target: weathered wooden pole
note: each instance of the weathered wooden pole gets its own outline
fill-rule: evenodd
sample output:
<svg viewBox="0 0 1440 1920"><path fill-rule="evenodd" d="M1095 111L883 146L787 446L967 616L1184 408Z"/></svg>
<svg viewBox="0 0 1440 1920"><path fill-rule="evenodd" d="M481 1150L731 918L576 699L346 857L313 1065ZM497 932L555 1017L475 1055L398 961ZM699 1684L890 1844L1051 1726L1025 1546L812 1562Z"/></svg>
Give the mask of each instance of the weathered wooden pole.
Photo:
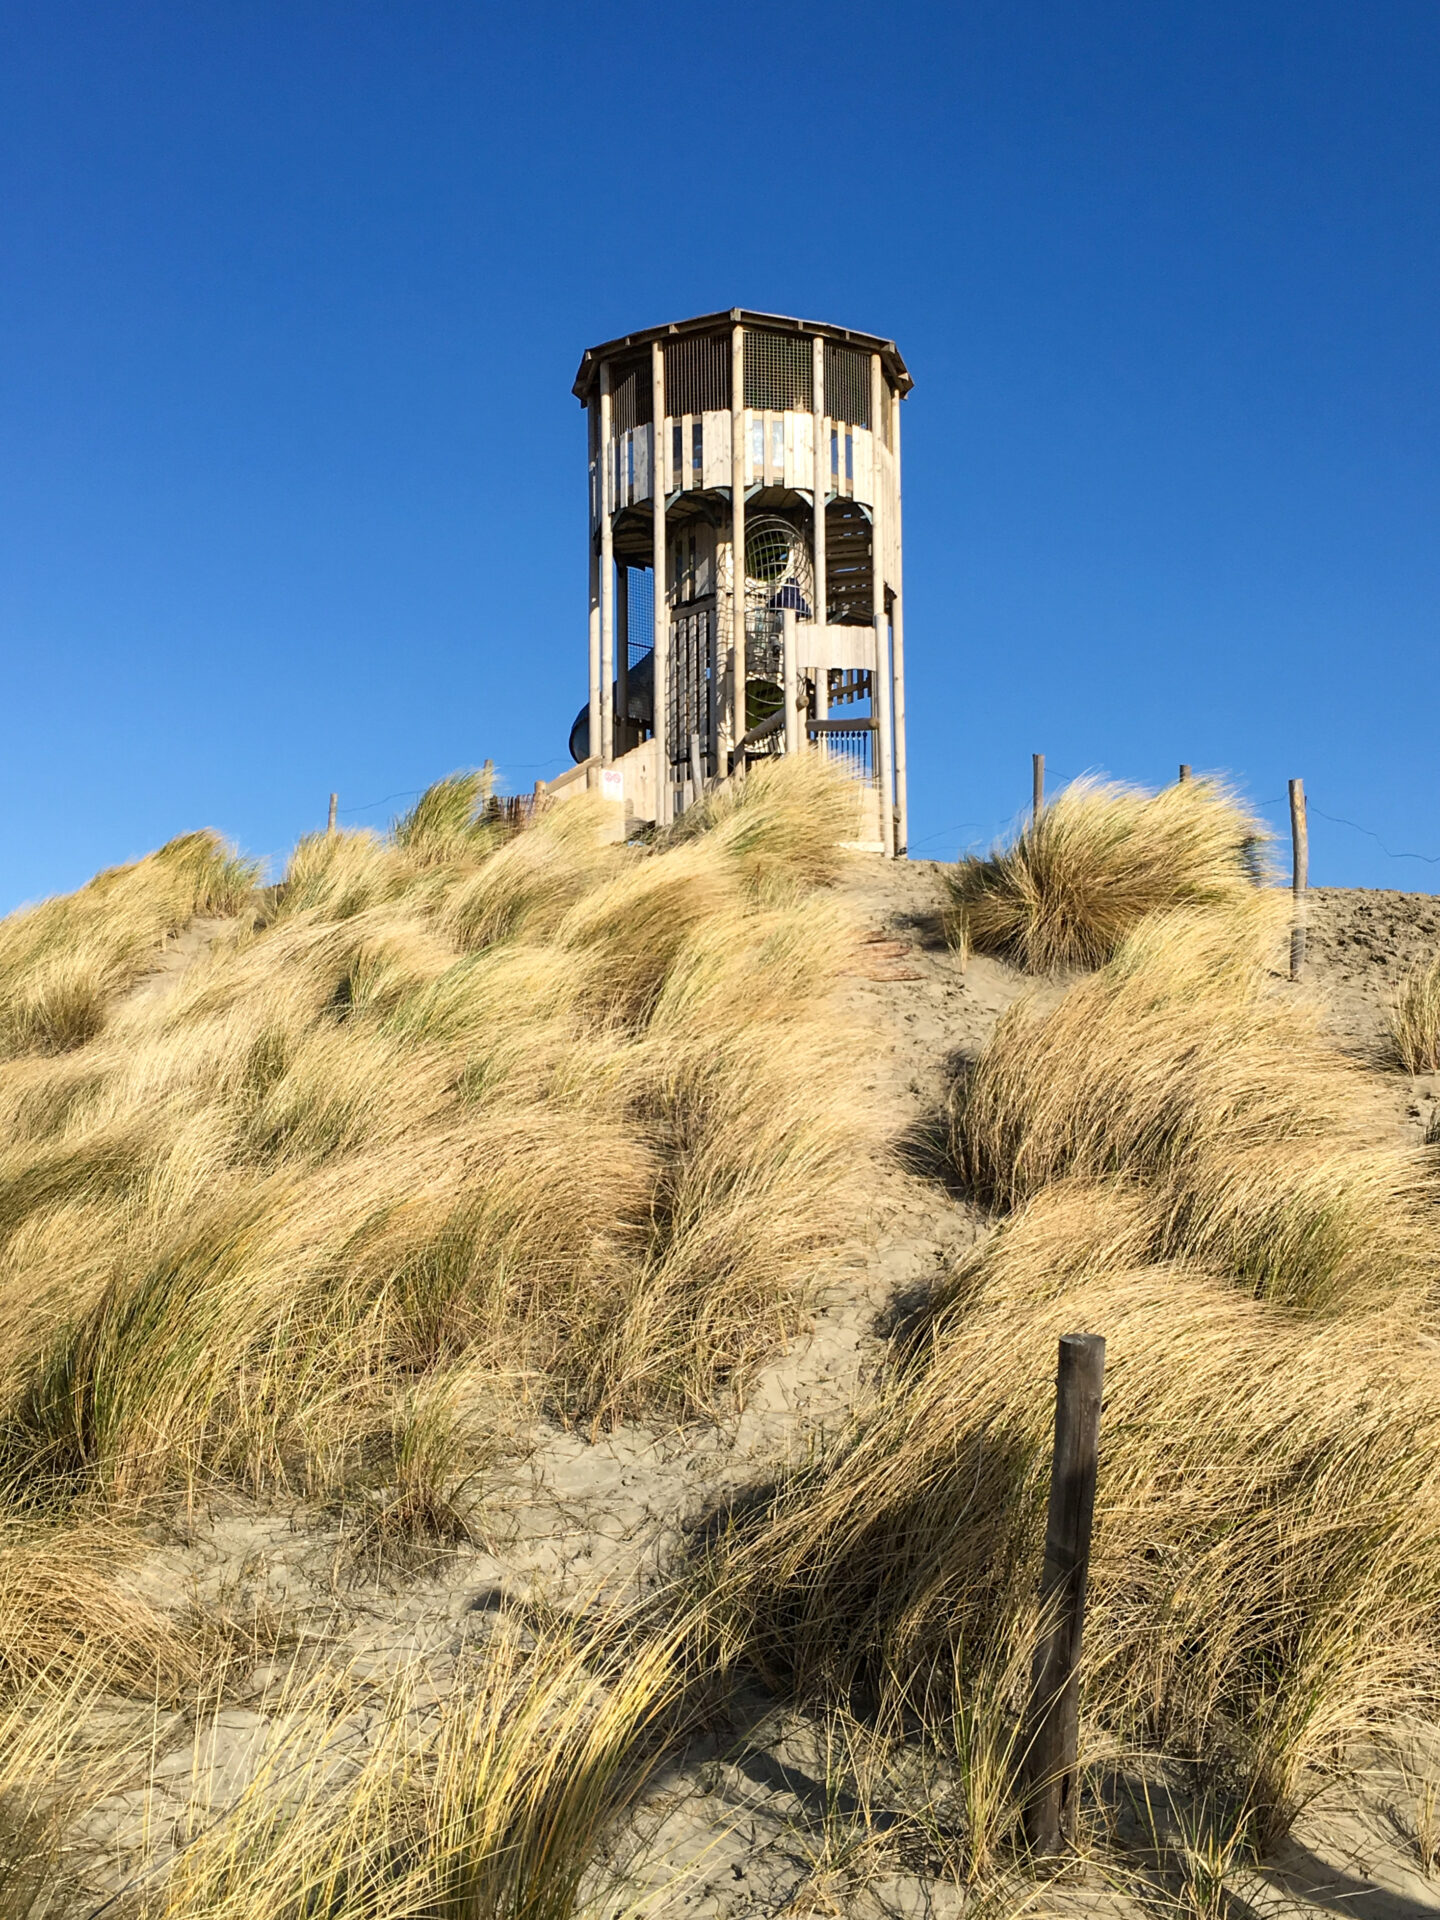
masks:
<svg viewBox="0 0 1440 1920"><path fill-rule="evenodd" d="M592 758L598 752L602 765L609 766L613 760L615 592L616 587L613 542L613 520L616 484L611 371L609 360L600 363L599 378L602 478L600 534L600 728L599 740L592 735L589 745Z"/></svg>
<svg viewBox="0 0 1440 1920"><path fill-rule="evenodd" d="M327 833L334 834L336 830L337 820L338 794L332 791L329 796L329 802L327 828Z"/></svg>
<svg viewBox="0 0 1440 1920"><path fill-rule="evenodd" d="M782 695L784 703L784 751L787 756L799 751L803 738L798 699L798 623L796 611L792 606L782 609Z"/></svg>
<svg viewBox="0 0 1440 1920"><path fill-rule="evenodd" d="M1192 769L1190 763L1180 763L1179 770L1179 784L1185 784L1190 782L1192 775Z"/></svg>
<svg viewBox="0 0 1440 1920"><path fill-rule="evenodd" d="M1292 882L1293 904L1290 963L1290 979L1297 981L1302 977L1306 957L1308 906L1308 831L1303 779L1296 778L1289 781L1289 790L1292 836Z"/></svg>
<svg viewBox="0 0 1440 1920"><path fill-rule="evenodd" d="M875 677L872 682L872 715L876 722L876 764L879 778L881 843L886 858L894 858L896 846L893 709L893 672L886 574L888 523L883 495L882 441L885 382L880 354L870 354L870 413L872 476L871 538L872 544L872 616L875 651Z"/></svg>
<svg viewBox="0 0 1440 1920"><path fill-rule="evenodd" d="M1025 1831L1032 1850L1042 1857L1055 1856L1072 1834L1077 1782L1080 1664L1098 1460L1098 1443L1106 1341L1099 1335L1072 1333L1060 1338L1051 1480L1043 1570L1041 1581L1042 1634L1034 1658L1025 1733Z"/></svg>
<svg viewBox="0 0 1440 1920"><path fill-rule="evenodd" d="M738 745L747 730L746 700L747 668L745 514L746 463L745 362L744 330L739 320L739 310L732 310L731 345L731 639L732 643L730 699L731 715L730 745L735 764L732 771L742 771L744 762Z"/></svg>
<svg viewBox="0 0 1440 1920"><path fill-rule="evenodd" d="M828 618L827 531L826 517L829 480L829 436L826 429L825 374L825 344L822 336L815 335L812 344L813 413L812 418L813 454L812 472L814 504L812 529L815 603L813 614L817 636L817 658L822 662L828 658L826 628ZM822 663L816 670L816 717L822 719L828 716L828 675Z"/></svg>
<svg viewBox="0 0 1440 1920"><path fill-rule="evenodd" d="M667 408L663 350L658 340L651 345L652 451L651 459L653 612L652 639L652 725L657 763L657 823L664 828L673 820L677 748L683 749L683 742L672 740L670 732L672 718L678 723L678 711L672 714L673 664L670 653L671 631L667 550L665 425Z"/></svg>
<svg viewBox="0 0 1440 1920"><path fill-rule="evenodd" d="M1044 753L1032 754L1032 822L1038 824L1044 806L1045 760Z"/></svg>
<svg viewBox="0 0 1440 1920"><path fill-rule="evenodd" d="M893 567L891 622L894 683L894 710L897 854L904 854L908 848L908 794L904 638L903 565L900 456L901 391L896 387L890 398L891 447L894 487L894 509L891 519L891 555Z"/></svg>

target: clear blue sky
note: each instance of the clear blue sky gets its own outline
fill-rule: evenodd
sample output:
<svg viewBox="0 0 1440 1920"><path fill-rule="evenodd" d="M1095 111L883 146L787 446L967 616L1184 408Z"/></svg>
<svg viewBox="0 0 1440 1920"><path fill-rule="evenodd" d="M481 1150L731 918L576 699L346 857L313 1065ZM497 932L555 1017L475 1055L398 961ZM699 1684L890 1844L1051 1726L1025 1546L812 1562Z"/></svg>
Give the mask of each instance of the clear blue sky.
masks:
<svg viewBox="0 0 1440 1920"><path fill-rule="evenodd" d="M1299 773L1310 791L1317 882L1440 887L1440 274L1440 9L1433 0L935 4L496 6L441 0L12 1L0 7L0 711L0 907L63 888L199 823L277 858L339 790L346 819L381 823L433 776L490 756L514 788L556 769L585 684L584 438L570 382L583 347L629 329L735 304L814 317L894 336L916 376L905 414L907 603L914 852L947 856L999 829L1027 798L1032 749L1061 776L1090 767L1159 782L1181 761L1229 770L1267 804Z"/></svg>

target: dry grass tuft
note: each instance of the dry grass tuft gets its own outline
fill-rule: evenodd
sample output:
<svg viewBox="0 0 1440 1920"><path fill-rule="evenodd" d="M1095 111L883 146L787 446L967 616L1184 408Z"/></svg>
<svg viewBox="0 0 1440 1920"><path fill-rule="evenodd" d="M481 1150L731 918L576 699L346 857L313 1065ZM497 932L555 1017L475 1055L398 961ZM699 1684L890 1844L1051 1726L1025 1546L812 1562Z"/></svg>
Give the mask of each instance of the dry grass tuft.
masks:
<svg viewBox="0 0 1440 1920"><path fill-rule="evenodd" d="M1227 903L1243 896L1254 886L1256 856L1268 833L1223 783L1207 778L1152 793L1089 778L1075 781L1016 835L1014 842L984 858L965 856L949 879L948 932L960 948L1004 955L1031 971L1101 965L1146 915L1163 910Z"/></svg>
<svg viewBox="0 0 1440 1920"><path fill-rule="evenodd" d="M1257 1294L1296 1306L1368 1305L1425 1288L1433 1271L1431 1240L1421 1219L1420 1159L1400 1148L1373 1148L1374 1100L1363 1073L1322 1040L1314 1015L1273 995L1266 955L1281 931L1281 903L1252 894L1224 912L1152 915L1118 949L1106 968L1073 984L1047 1013L1021 1002L1003 1017L975 1067L956 1087L950 1136L956 1167L975 1194L996 1207L1014 1207L1061 1177L1115 1178L1144 1183L1156 1257L1189 1256L1233 1273Z"/></svg>
<svg viewBox="0 0 1440 1920"><path fill-rule="evenodd" d="M236 913L253 898L256 868L237 858L211 833L182 836L135 865L106 871L78 892L23 909L0 923L0 1060L31 1052L54 1053L83 1045L101 1030L108 1005L143 974L155 949L198 915Z"/></svg>
<svg viewBox="0 0 1440 1920"><path fill-rule="evenodd" d="M651 855L602 843L594 809L554 808L517 836L484 818L484 777L452 778L424 796L390 842L342 833L303 841L268 924L218 943L163 994L125 1007L114 1028L61 1060L16 1062L0 1081L0 1349L0 1480L15 1499L98 1497L123 1510L165 1488L215 1477L329 1498L390 1445L399 1408L411 1408L392 1523L404 1535L457 1526L444 1485L443 1382L463 1359L574 1421L709 1407L800 1321L811 1254L830 1222L837 1174L855 1139L841 1038L829 1031L825 1002L852 935L813 897L815 821L843 809L842 782L805 771L753 781L711 832ZM186 842L184 894L152 926L220 902L222 881ZM140 867L149 900L180 857L170 850Z"/></svg>
<svg viewBox="0 0 1440 1920"><path fill-rule="evenodd" d="M260 907L251 872L202 835L0 926L0 1038L0 1142L0 1525L0 1696L47 1726L41 1691L102 1687L113 1701L185 1702L203 1722L226 1660L219 1626L192 1634L147 1605L116 1571L133 1522L228 1485L324 1503L374 1573L467 1541L494 1455L538 1407L573 1423L720 1409L748 1370L797 1328L857 1136L850 1048L828 999L856 936L815 889L838 870L832 840L850 805L843 778L797 767L758 777L714 807L713 823L651 851L605 843L603 810L585 801L543 812L522 832L494 816L487 774L456 776L433 787L390 835L312 835ZM450 1698L399 1683L385 1699L333 1672L277 1707L251 1784L207 1810L196 1759L193 1844L131 1888L127 1906L153 1915L484 1914L555 1920L574 1912L601 1833L635 1796L688 1679L677 1641L628 1641L624 1659L592 1632L547 1627L501 1638ZM162 989L121 999L163 940L198 913L229 913L231 924ZM0 1834L54 1836L60 1759L0 1809Z"/></svg>
<svg viewBox="0 0 1440 1920"><path fill-rule="evenodd" d="M193 1640L116 1578L117 1563L127 1557L130 1544L112 1530L83 1526L60 1529L14 1529L0 1544L0 1695L9 1702L43 1685L51 1690L82 1680L115 1691L176 1701L194 1693L201 1674L201 1657Z"/></svg>
<svg viewBox="0 0 1440 1920"><path fill-rule="evenodd" d="M561 1623L529 1638L505 1627L467 1662L453 1691L432 1705L418 1676L403 1674L379 1697L341 1672L322 1671L278 1706L245 1788L211 1817L197 1817L195 1835L164 1875L143 1890L139 1910L150 1919L300 1920L318 1912L349 1920L435 1920L456 1912L502 1920L564 1920L595 1907L607 1891L600 1843L650 1780L684 1692L685 1672L674 1640L642 1644L617 1666L595 1631Z"/></svg>
<svg viewBox="0 0 1440 1920"><path fill-rule="evenodd" d="M718 788L684 815L671 832L671 840L682 841L702 835L715 838L756 884L764 888L825 885L837 878L845 858L841 843L858 837L857 789L817 753L791 759L781 758L756 767Z"/></svg>
<svg viewBox="0 0 1440 1920"><path fill-rule="evenodd" d="M1302 1771L1382 1713L1433 1694L1438 1672L1433 1570L1440 1564L1440 1402L1431 1357L1406 1346L1395 1319L1356 1315L1342 1340L1247 1300L1200 1269L1150 1260L1151 1224L1134 1198L1084 1185L1061 1185L1035 1199L959 1269L913 1364L853 1436L780 1487L766 1512L737 1521L712 1570L736 1640L804 1689L867 1686L939 1723L969 1702L989 1702L970 1746L1003 1757L1014 1735L1028 1648L1048 1482L1054 1354L1059 1333L1078 1326L1104 1329L1108 1343L1102 1477L1086 1645L1087 1725L1194 1757L1247 1799L1269 1831L1293 1814ZM1011 1674L1010 1694L982 1684L998 1670Z"/></svg>
<svg viewBox="0 0 1440 1920"><path fill-rule="evenodd" d="M1396 1060L1406 1071L1415 1074L1440 1072L1440 955L1435 960L1414 970L1404 982L1395 1001L1388 1011L1387 1029Z"/></svg>

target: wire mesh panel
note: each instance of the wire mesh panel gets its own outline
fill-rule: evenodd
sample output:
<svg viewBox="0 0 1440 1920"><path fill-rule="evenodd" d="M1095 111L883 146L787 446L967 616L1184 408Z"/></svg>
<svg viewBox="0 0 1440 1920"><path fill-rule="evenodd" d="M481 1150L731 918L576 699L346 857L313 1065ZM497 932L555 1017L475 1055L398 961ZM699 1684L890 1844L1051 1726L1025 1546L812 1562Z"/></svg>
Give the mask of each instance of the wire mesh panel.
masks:
<svg viewBox="0 0 1440 1920"><path fill-rule="evenodd" d="M813 351L809 337L748 328L744 331L744 376L746 408L768 411L811 411L813 407Z"/></svg>
<svg viewBox="0 0 1440 1920"><path fill-rule="evenodd" d="M632 667L653 651L654 629L654 606L653 569L627 567L628 623L628 665Z"/></svg>
<svg viewBox="0 0 1440 1920"><path fill-rule="evenodd" d="M667 414L675 416L728 409L730 402L730 345L728 337L696 336L668 342L664 347L665 403Z"/></svg>
<svg viewBox="0 0 1440 1920"><path fill-rule="evenodd" d="M825 347L825 410L829 417L862 428L870 428L870 355L828 340Z"/></svg>
<svg viewBox="0 0 1440 1920"><path fill-rule="evenodd" d="M632 362L629 368L617 371L612 377L612 432L617 436L638 426L650 424L653 416L653 394L650 364L648 358L642 364Z"/></svg>

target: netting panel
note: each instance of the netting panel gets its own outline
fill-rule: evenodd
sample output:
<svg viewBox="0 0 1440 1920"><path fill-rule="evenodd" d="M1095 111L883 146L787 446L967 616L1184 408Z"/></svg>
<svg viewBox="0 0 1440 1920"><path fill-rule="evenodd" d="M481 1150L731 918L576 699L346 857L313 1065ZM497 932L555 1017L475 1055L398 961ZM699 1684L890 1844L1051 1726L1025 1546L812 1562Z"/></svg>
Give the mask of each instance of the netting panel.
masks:
<svg viewBox="0 0 1440 1920"><path fill-rule="evenodd" d="M666 414L676 416L728 409L730 404L730 343L728 338L702 337L684 338L666 343L664 349Z"/></svg>
<svg viewBox="0 0 1440 1920"><path fill-rule="evenodd" d="M745 407L761 410L810 412L813 408L813 352L810 337L746 328L744 334Z"/></svg>
<svg viewBox="0 0 1440 1920"><path fill-rule="evenodd" d="M653 416L653 395L650 365L648 359L642 364L631 364L629 369L612 375L612 432L616 437L638 426L650 424Z"/></svg>
<svg viewBox="0 0 1440 1920"><path fill-rule="evenodd" d="M870 355L827 340L825 350L825 411L830 418L866 429L870 428Z"/></svg>
<svg viewBox="0 0 1440 1920"><path fill-rule="evenodd" d="M633 667L653 650L654 630L654 598L652 569L632 567L627 568L628 624L628 666Z"/></svg>

